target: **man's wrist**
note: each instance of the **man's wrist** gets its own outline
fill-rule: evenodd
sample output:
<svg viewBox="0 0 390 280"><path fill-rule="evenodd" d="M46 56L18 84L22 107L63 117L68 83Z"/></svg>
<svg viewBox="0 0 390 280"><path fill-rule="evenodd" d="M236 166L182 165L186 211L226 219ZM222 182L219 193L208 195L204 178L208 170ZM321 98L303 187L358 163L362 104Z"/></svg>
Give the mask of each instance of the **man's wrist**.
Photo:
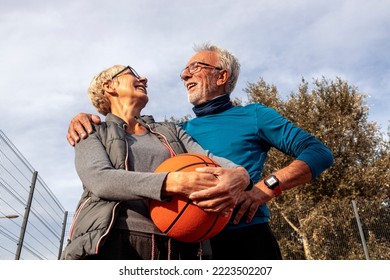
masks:
<svg viewBox="0 0 390 280"><path fill-rule="evenodd" d="M275 197L281 196L282 190L280 186L280 182L278 178L273 174L272 174L270 175L264 179L264 183L267 187L269 189L273 191Z"/></svg>
<svg viewBox="0 0 390 280"><path fill-rule="evenodd" d="M250 179L249 178L249 183L245 190L245 191L249 191L252 190L252 189L254 185L253 181Z"/></svg>

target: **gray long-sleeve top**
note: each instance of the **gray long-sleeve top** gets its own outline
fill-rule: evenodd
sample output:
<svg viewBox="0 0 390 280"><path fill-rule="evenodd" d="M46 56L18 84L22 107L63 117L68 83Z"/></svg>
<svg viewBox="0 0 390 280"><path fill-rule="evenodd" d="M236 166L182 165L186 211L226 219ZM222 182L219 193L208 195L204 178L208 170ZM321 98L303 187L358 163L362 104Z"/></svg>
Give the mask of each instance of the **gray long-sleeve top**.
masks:
<svg viewBox="0 0 390 280"><path fill-rule="evenodd" d="M134 135L127 133L126 136L128 144L128 158L129 170L115 169L112 165L105 149L101 142L97 137L95 133L75 145L75 158L76 170L82 182L84 187L99 197L108 200L113 200L126 201L119 214L116 224L117 228L140 232L162 234L154 225L150 218L148 206L148 199L162 200L161 189L168 172L156 173L153 172L163 161L170 157L168 149L161 143L159 139L150 132L140 135ZM177 127L178 137L183 143L189 153L194 153L203 154L213 159L223 167L236 167L238 166L226 159L214 156L207 151L201 148L183 129Z"/></svg>

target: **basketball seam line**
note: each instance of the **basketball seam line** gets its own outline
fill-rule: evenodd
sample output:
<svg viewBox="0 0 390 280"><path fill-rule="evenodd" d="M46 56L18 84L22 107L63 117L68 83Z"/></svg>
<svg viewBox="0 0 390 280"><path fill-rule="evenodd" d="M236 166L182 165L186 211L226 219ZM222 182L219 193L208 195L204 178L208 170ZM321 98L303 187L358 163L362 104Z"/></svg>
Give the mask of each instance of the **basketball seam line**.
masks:
<svg viewBox="0 0 390 280"><path fill-rule="evenodd" d="M195 163L189 164L178 169L175 171L177 172L189 167L201 164L202 163L206 165L206 166L213 165L216 167L220 167L214 163L208 162L197 162Z"/></svg>
<svg viewBox="0 0 390 280"><path fill-rule="evenodd" d="M180 218L191 203L193 201L189 200L188 200L186 204L182 209L180 212L175 218L169 226L164 232L165 234L169 234L168 233Z"/></svg>
<svg viewBox="0 0 390 280"><path fill-rule="evenodd" d="M209 234L216 224L218 220L219 216L220 215L217 215L213 223L209 228L207 232L202 236L196 240L199 241L203 239L203 238Z"/></svg>

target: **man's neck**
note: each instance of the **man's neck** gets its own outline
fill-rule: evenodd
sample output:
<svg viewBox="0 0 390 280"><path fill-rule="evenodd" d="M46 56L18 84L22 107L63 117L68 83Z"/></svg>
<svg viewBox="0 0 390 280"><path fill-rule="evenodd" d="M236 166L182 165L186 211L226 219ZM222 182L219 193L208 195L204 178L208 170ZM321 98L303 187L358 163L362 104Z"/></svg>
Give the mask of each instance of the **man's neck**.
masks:
<svg viewBox="0 0 390 280"><path fill-rule="evenodd" d="M196 116L199 117L207 115L219 113L231 108L233 106L230 100L230 96L228 94L225 94L218 96L199 105L193 107L193 110Z"/></svg>

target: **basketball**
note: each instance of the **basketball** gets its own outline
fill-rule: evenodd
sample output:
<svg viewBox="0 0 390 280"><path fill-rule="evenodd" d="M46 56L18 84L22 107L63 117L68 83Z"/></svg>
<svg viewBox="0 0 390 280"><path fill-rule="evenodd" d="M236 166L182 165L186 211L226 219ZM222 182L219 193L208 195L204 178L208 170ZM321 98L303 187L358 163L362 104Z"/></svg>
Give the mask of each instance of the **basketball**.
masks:
<svg viewBox="0 0 390 280"><path fill-rule="evenodd" d="M169 201L164 202L153 200L150 203L150 210L151 218L156 226L160 230L168 236L183 242L198 242L209 239L219 233L227 224L231 216L231 212L226 216L222 214L208 213L192 203L192 201L185 197L180 195L176 195ZM168 159L161 164L154 172L173 172L177 171L188 172L194 171L199 167L221 167L218 163L204 155L198 154L184 153Z"/></svg>

